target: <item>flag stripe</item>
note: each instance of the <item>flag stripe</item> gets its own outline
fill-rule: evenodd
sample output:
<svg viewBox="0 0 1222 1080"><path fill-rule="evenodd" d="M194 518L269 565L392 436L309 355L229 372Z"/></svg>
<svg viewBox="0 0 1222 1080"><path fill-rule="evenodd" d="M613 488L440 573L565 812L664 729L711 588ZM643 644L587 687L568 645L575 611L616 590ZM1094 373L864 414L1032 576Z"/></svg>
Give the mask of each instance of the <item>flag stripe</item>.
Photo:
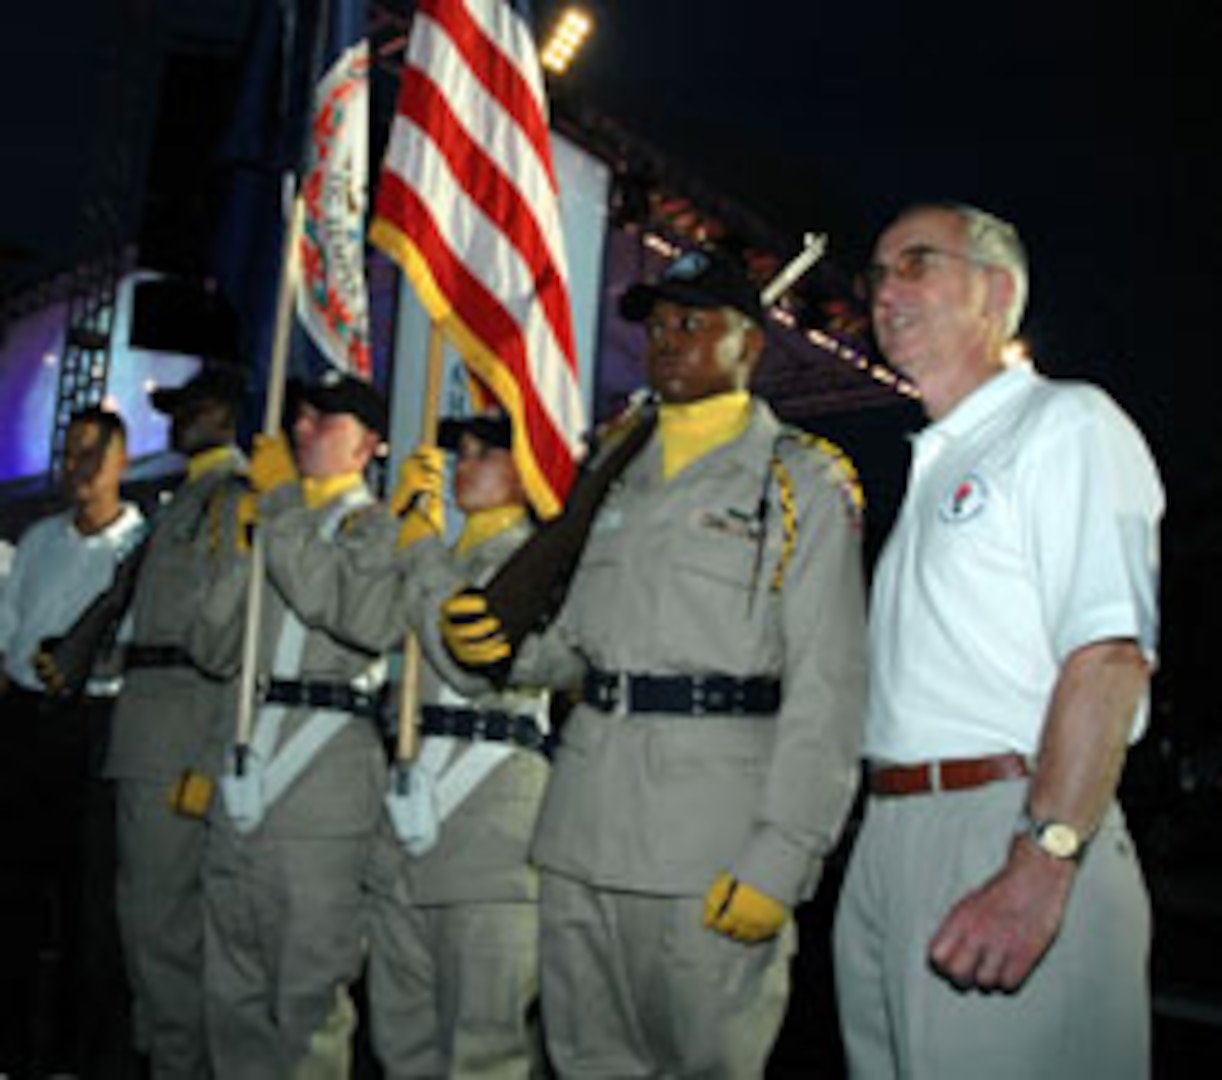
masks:
<svg viewBox="0 0 1222 1080"><path fill-rule="evenodd" d="M524 372L538 389L558 429L574 433L569 441L575 452L581 425L581 408L573 349L565 350L541 309L537 279L503 230L466 197L459 180L450 170L448 163L424 133L401 115L394 122L393 152L389 151L382 182L391 191L396 180L414 189L451 251L462 251L469 271L497 300L517 331L524 331L530 343L528 370ZM500 348L500 323L477 321L472 328L485 331L487 343L494 351ZM412 168L401 170L395 166L399 153L412 160ZM415 220L408 218L408 235L414 232Z"/></svg>
<svg viewBox="0 0 1222 1080"><path fill-rule="evenodd" d="M427 309L459 349L475 378L489 389L514 419L514 454L532 503L543 516L556 512L571 480L584 426L563 240L541 75L529 28L515 7L502 0L421 0L410 33L401 87L380 180L371 239L401 264Z"/></svg>
<svg viewBox="0 0 1222 1080"><path fill-rule="evenodd" d="M406 118L414 121L418 130L429 124L429 143L444 158L452 178L488 219L512 224L507 234L527 267L561 350L568 356L576 355L570 311L562 279L564 275L549 239L561 243L561 237L547 238L522 193L458 124L438 90L415 71L404 70L401 115L394 123L399 128ZM387 156L387 167L412 181L413 161L403 159L402 148L397 142L395 151ZM421 183L421 191L437 190ZM411 136L400 132L399 138L406 141Z"/></svg>
<svg viewBox="0 0 1222 1080"><path fill-rule="evenodd" d="M435 230L430 216L411 188L392 182L384 189L387 207L374 223L370 238L399 261L410 277L431 317L451 333L475 375L488 387L511 416L516 432L524 432L534 452L518 464L533 503L543 517L553 516L561 506L561 494L569 488L574 472L573 454L544 412L538 395L522 391L530 386L518 375L525 365L525 343L500 305L468 271L466 265L454 255ZM500 325L500 347L494 352L485 344L487 335L471 326ZM391 220L410 215L415 225L412 238L397 229ZM553 475L544 476L541 462L553 462ZM462 309L455 308L448 297L462 297Z"/></svg>
<svg viewBox="0 0 1222 1080"><path fill-rule="evenodd" d="M478 292L479 303L465 304L465 292L451 293L466 323L483 338L490 350L501 356L514 375L534 386L541 400L539 407L571 454L580 449L581 401L574 371L561 359L554 335L534 303L525 312L515 313L503 302L506 294L522 295L529 274L520 265L516 252L505 241L503 235L472 206L462 227L463 278L435 275L443 285L462 285ZM461 208L445 205L451 212L443 217L420 193L420 186L403 183L393 172L384 174L379 199L379 216L412 222L407 232L427 255L439 251L442 244L449 259L459 247L454 236L455 219L461 215ZM519 343L525 343L525 353L518 350ZM430 159L444 165L435 154Z"/></svg>
<svg viewBox="0 0 1222 1080"><path fill-rule="evenodd" d="M562 268L565 262L557 209L555 184L548 155L543 156L518 121L518 116L499 99L489 94L463 54L455 48L440 25L422 16L409 45L404 81L413 78L428 80L441 99L455 105L436 116L435 122L423 126L436 129L455 123L519 187L548 235L552 256ZM412 98L402 91L398 107L402 111ZM550 143L543 148L550 154Z"/></svg>
<svg viewBox="0 0 1222 1080"><path fill-rule="evenodd" d="M439 24L486 88L516 120L533 145L541 161L548 163L548 172L554 190L555 182L548 145L548 126L543 105L541 78L534 82L522 77L521 70L525 65L537 69L537 63L523 65L523 56L533 56L533 42L529 30L502 0L476 0L468 5L447 0L421 0L418 11ZM472 10L480 11L479 23L472 17Z"/></svg>

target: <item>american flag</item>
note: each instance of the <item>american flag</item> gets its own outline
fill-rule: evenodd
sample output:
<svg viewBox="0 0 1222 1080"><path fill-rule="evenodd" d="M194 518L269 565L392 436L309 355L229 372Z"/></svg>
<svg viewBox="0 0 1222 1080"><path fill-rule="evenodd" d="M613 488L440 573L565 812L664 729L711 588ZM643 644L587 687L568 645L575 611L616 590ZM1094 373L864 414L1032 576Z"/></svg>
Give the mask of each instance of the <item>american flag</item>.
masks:
<svg viewBox="0 0 1222 1080"><path fill-rule="evenodd" d="M513 417L515 459L534 508L544 517L557 513L571 482L584 425L557 188L549 144L546 99L526 3L518 0L420 0L412 23L395 115L378 187L370 239L400 264L432 318L443 328L477 382Z"/></svg>

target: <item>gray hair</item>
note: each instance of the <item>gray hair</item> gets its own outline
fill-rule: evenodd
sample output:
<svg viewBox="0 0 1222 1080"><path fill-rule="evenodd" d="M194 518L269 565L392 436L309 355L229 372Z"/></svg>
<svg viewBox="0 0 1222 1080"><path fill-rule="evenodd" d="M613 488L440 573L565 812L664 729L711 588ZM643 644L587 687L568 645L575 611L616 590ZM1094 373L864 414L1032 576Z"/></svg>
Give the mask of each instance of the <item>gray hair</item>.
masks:
<svg viewBox="0 0 1222 1080"><path fill-rule="evenodd" d="M1017 230L1012 224L993 214L972 205L953 201L915 205L901 214L901 218L925 210L942 210L954 214L963 221L968 242L968 253L976 262L1008 272L1013 284L1013 295L1004 318L1004 330L1007 338L1013 337L1017 332L1025 310L1029 292L1029 276L1026 250Z"/></svg>

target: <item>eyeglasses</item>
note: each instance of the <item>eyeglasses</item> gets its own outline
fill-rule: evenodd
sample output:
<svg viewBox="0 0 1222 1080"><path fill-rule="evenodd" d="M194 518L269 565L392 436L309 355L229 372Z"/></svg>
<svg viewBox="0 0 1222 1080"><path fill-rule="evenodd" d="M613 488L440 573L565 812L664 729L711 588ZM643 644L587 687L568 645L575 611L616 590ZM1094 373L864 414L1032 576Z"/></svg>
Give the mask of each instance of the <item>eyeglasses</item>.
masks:
<svg viewBox="0 0 1222 1080"><path fill-rule="evenodd" d="M933 266L937 265L938 260L956 260L982 267L989 265L972 256L924 244L915 244L901 250L892 263L872 262L865 269L859 281L860 291L866 300L872 299L890 275L894 275L898 280L911 283L923 280Z"/></svg>

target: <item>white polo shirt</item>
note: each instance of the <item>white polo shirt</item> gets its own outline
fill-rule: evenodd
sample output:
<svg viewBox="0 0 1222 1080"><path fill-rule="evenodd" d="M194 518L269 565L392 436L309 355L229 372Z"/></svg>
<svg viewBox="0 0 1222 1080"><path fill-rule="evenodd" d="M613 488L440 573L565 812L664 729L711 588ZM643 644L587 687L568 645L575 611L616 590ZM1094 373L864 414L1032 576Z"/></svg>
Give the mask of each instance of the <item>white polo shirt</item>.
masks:
<svg viewBox="0 0 1222 1080"><path fill-rule="evenodd" d="M1105 393L1088 385L1052 382L1026 369L1010 369L991 379L915 438L907 496L878 566L872 593L870 622L871 678L864 756L871 760L896 763L1036 751L1052 690L1062 662L1077 648L1112 637L1135 639L1153 662L1157 638L1158 528L1165 502L1155 465L1140 432ZM1134 738L1144 729L1144 707L1134 726Z"/></svg>

